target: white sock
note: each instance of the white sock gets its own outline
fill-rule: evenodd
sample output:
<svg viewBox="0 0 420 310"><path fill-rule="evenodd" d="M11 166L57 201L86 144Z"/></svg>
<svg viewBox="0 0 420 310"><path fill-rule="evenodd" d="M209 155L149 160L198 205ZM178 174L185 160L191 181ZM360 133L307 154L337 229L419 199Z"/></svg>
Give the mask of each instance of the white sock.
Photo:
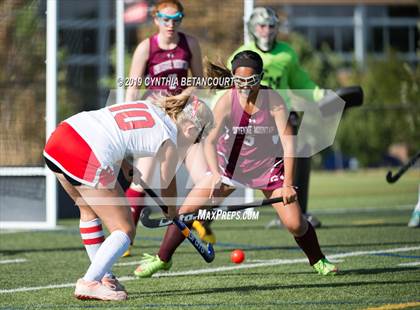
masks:
<svg viewBox="0 0 420 310"><path fill-rule="evenodd" d="M107 237L98 250L91 264L83 278L86 281L100 281L106 273L107 270L111 270L112 265L116 262L119 257L127 250L130 244L131 240L127 234L119 230L113 232Z"/></svg>
<svg viewBox="0 0 420 310"><path fill-rule="evenodd" d="M418 203L415 208L414 211L415 212L419 212L420 214L420 203Z"/></svg>
<svg viewBox="0 0 420 310"><path fill-rule="evenodd" d="M102 227L100 218L97 218L90 221L84 221L80 220L80 224L79 225L81 237L87 253L91 262L92 262L98 250L104 241L105 240L104 233ZM112 277L112 272L110 271L105 274L109 277Z"/></svg>
<svg viewBox="0 0 420 310"><path fill-rule="evenodd" d="M420 212L420 186L419 184L418 195L418 201L416 206L414 210L414 212Z"/></svg>

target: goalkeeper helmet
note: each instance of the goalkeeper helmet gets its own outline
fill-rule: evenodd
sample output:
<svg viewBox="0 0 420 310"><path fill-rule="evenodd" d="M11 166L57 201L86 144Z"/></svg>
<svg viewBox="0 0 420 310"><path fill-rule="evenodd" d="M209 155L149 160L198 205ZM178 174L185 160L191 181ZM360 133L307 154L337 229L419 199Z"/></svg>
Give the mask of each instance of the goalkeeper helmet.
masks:
<svg viewBox="0 0 420 310"><path fill-rule="evenodd" d="M278 32L280 24L279 18L274 10L270 8L266 7L256 7L253 11L247 24L248 26L248 30L256 44L258 48L265 52L269 51L273 48ZM256 27L266 27L269 29L263 33L257 30Z"/></svg>

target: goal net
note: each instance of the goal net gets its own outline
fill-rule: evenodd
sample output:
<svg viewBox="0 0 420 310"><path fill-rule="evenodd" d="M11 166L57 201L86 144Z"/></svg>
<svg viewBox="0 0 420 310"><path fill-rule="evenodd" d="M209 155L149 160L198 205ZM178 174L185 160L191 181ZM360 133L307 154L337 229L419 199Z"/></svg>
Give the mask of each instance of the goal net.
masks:
<svg viewBox="0 0 420 310"><path fill-rule="evenodd" d="M49 117L46 106L47 98L46 82L48 76L46 67L47 51L46 41L53 44L47 37L47 19L45 13L48 1L35 0L31 1L4 0L1 5L0 50L0 61L2 69L0 73L0 85L2 95L0 101L0 228L53 228L56 224L56 216L55 181L52 174L45 169L42 157L42 152L47 133L47 125Z"/></svg>

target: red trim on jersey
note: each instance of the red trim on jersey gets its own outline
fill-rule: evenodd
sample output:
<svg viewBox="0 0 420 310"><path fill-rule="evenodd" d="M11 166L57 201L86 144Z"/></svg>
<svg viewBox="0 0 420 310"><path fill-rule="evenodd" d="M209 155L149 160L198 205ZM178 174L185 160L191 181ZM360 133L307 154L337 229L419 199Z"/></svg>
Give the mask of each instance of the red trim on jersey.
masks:
<svg viewBox="0 0 420 310"><path fill-rule="evenodd" d="M97 225L97 226L80 228L80 232L81 234L92 233L102 231L102 225Z"/></svg>
<svg viewBox="0 0 420 310"><path fill-rule="evenodd" d="M131 104L124 104L110 107L109 110L112 112L121 111L119 110L124 110L132 108L148 109L148 107L146 104L142 103L133 103Z"/></svg>
<svg viewBox="0 0 420 310"><path fill-rule="evenodd" d="M105 238L104 236L101 237L89 239L82 239L84 245L89 245L96 244L104 242Z"/></svg>
<svg viewBox="0 0 420 310"><path fill-rule="evenodd" d="M58 165L66 173L71 177L75 177L82 180L92 183L95 179L101 166L101 165L97 158L88 144L69 124L62 122L53 133L46 144L44 152L55 161L53 162Z"/></svg>

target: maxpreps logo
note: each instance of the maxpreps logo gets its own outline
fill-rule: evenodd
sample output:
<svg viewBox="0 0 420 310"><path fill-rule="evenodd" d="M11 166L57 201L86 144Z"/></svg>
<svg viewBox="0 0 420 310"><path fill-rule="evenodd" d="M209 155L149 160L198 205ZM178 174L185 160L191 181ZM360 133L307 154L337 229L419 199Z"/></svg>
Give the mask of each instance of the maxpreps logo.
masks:
<svg viewBox="0 0 420 310"><path fill-rule="evenodd" d="M209 210L204 210L200 209L197 218L197 220L258 220L259 216L259 211L252 210L242 211L229 211L219 210L215 211Z"/></svg>

